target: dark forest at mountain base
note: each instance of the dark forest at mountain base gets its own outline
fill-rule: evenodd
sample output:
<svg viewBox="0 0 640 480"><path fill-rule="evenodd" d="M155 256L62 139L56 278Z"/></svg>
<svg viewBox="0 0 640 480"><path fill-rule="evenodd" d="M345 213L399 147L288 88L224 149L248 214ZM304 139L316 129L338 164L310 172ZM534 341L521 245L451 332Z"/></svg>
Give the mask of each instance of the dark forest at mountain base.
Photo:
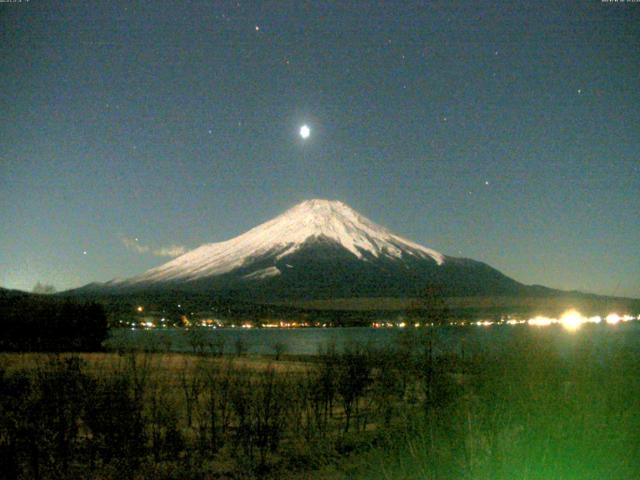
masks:
<svg viewBox="0 0 640 480"><path fill-rule="evenodd" d="M0 351L35 351L50 352L83 351L89 352L102 350L102 342L107 338L107 316L102 304L74 299L56 297L49 295L35 295L5 290L0 290Z"/></svg>

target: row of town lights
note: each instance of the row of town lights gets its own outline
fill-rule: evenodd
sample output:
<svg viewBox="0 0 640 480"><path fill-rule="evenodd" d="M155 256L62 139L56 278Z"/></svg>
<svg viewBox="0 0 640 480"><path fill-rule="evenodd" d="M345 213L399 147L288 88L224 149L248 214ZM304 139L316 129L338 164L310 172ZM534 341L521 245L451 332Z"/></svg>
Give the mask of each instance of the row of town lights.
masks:
<svg viewBox="0 0 640 480"><path fill-rule="evenodd" d="M559 319L542 316L537 316L528 320L520 320L510 319L504 322L497 322L486 320L477 321L472 323L478 326L483 326L487 327L495 324L504 323L510 325L523 324L527 324L532 326L541 327L557 324L562 325L566 330L573 331L577 330L582 325L587 323L598 324L602 322L603 318L599 316L586 317L581 314L574 308L563 313ZM640 321L640 314L637 318L630 315L620 315L616 313L611 313L604 318L605 322L610 325L615 325L621 322L626 322L638 319ZM390 322L376 322L371 325L376 328L396 326L402 328L406 327L407 323L403 322L394 324ZM144 306L137 306L135 310L141 314L144 310ZM297 321L292 324L288 322L286 326L298 326ZM419 327L421 323L414 323L413 327ZM243 328L249 328L247 324L243 324ZM282 321L278 326L284 326ZM181 303L177 306L181 309ZM268 326L277 326L269 324ZM161 321L165 321L164 317Z"/></svg>
<svg viewBox="0 0 640 480"><path fill-rule="evenodd" d="M536 327L543 327L558 324L562 326L569 331L574 331L584 324L596 324L605 323L610 325L614 325L635 320L640 320L640 314L636 317L627 314L621 315L615 313L611 313L604 318L600 316L585 317L576 310L572 309L565 312L558 318L554 318L542 316L538 316L525 320L514 319L510 318L506 320L497 321L487 320L482 320L470 322L461 321L451 322L452 325L459 326L472 325L486 327L503 324L510 325L528 325ZM404 321L398 322L390 322L375 322L371 324L373 328L395 327L404 328L408 326L420 327L421 323L415 323L411 324ZM425 323L424 326L433 326L433 323Z"/></svg>

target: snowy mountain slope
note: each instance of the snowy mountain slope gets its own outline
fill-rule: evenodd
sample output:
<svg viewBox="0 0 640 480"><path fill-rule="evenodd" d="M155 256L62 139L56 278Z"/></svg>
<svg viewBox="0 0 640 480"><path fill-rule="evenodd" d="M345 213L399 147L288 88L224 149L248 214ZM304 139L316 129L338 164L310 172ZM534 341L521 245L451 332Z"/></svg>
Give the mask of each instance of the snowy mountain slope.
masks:
<svg viewBox="0 0 640 480"><path fill-rule="evenodd" d="M376 259L382 257L400 259L407 256L431 261L441 266L445 261L444 255L398 236L362 216L342 202L315 199L300 203L274 219L258 226L239 236L227 241L203 245L167 263L136 277L111 284L117 286L183 281L188 282L228 273L247 265L256 259L267 256L277 261L295 253L311 241L323 239L339 245L359 260ZM279 275L281 271L272 265L243 275L248 279L259 279Z"/></svg>
<svg viewBox="0 0 640 480"><path fill-rule="evenodd" d="M418 296L427 289L437 288L445 296L514 295L526 294L530 289L486 264L469 259L450 257L403 238L372 222L341 202L315 199L302 202L273 219L227 241L203 245L160 266L132 278L88 285L76 290L81 294L122 295L130 293L161 296L170 293L184 295L192 294L262 303L300 299L319 299L384 297L407 298Z"/></svg>
<svg viewBox="0 0 640 480"><path fill-rule="evenodd" d="M105 283L94 283L62 293L114 303L120 309L123 298L133 298L136 305L142 299L147 302L173 306L189 300L205 309L225 305L229 313L230 305L252 305L248 311L254 313L257 305L265 306L264 315L273 315L273 305L293 305L297 301L355 299L414 299L438 295L444 298L464 297L468 299L458 314L469 315L469 308L495 315L506 298L524 300L513 312L522 314L522 307L541 313L534 305L545 306L544 301L531 303L532 298L544 299L568 293L539 286L524 285L486 264L475 260L447 256L398 236L362 216L341 202L322 200L310 200L298 204L281 215L228 241L203 245L167 263L130 279L115 279Z"/></svg>

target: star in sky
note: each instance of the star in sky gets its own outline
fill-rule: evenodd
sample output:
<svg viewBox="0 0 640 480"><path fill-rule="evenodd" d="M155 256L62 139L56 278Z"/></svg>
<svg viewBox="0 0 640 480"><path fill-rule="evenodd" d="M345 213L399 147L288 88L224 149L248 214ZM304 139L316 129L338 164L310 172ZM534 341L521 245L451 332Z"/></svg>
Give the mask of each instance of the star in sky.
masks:
<svg viewBox="0 0 640 480"><path fill-rule="evenodd" d="M389 9L372 0L356 2L253 2L190 2L188 8L171 1L159 9L150 1L126 11L125 2L106 2L98 9L89 2L63 2L53 11L43 2L30 2L28 8L10 9L4 34L12 43L0 66L6 92L11 92L11 115L0 115L2 169L0 195L0 286L28 289L37 281L53 282L61 289L120 276L131 276L156 265L150 256L120 257L121 242L104 240L113 224L158 242L196 245L228 239L308 197L339 199L388 227L428 246L495 264L520 281L562 288L640 296L637 249L638 228L639 137L640 69L628 36L637 30L636 11L574 0L581 15L558 15L554 2L540 2L512 10L494 2L455 2L443 9L428 2L407 1L408 8ZM528 259L548 254L548 237L554 237L555 273ZM99 258L76 249L79 241L100 253ZM590 241L576 245L574 232L589 232ZM310 128L308 139L297 136L304 121ZM611 243L604 265L600 246ZM533 253L525 259L519 254L525 247ZM476 221L480 218L501 219L498 223ZM80 259L76 264L64 264L66 258ZM471 223L475 231L474 242L468 234ZM531 230L521 224L526 214Z"/></svg>

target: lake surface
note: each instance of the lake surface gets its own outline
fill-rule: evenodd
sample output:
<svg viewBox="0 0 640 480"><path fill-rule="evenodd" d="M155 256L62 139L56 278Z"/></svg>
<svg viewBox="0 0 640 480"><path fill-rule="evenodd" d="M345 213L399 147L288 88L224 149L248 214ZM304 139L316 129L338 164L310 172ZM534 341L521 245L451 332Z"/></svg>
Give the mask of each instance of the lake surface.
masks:
<svg viewBox="0 0 640 480"><path fill-rule="evenodd" d="M296 355L317 355L321 349L333 344L340 351L350 344L357 344L374 348L390 347L396 343L399 335L424 335L427 329L346 327L342 328L307 328L289 329L261 328L247 329L235 328L199 329L197 335L192 331L180 329L157 329L143 330L113 329L106 345L111 349L132 347L183 352L193 351L194 334L207 351L223 345L225 354L234 354L239 343L251 354L274 354L276 345L281 344L285 353ZM540 336L552 344L561 353L569 353L585 343L600 350L603 356L614 349L625 348L640 349L640 322L634 321L614 325L600 324L583 326L576 331L567 331L559 325L540 327L524 325L463 326L431 327L434 337L434 346L438 353L454 352L459 353L497 352L518 341L518 337Z"/></svg>

